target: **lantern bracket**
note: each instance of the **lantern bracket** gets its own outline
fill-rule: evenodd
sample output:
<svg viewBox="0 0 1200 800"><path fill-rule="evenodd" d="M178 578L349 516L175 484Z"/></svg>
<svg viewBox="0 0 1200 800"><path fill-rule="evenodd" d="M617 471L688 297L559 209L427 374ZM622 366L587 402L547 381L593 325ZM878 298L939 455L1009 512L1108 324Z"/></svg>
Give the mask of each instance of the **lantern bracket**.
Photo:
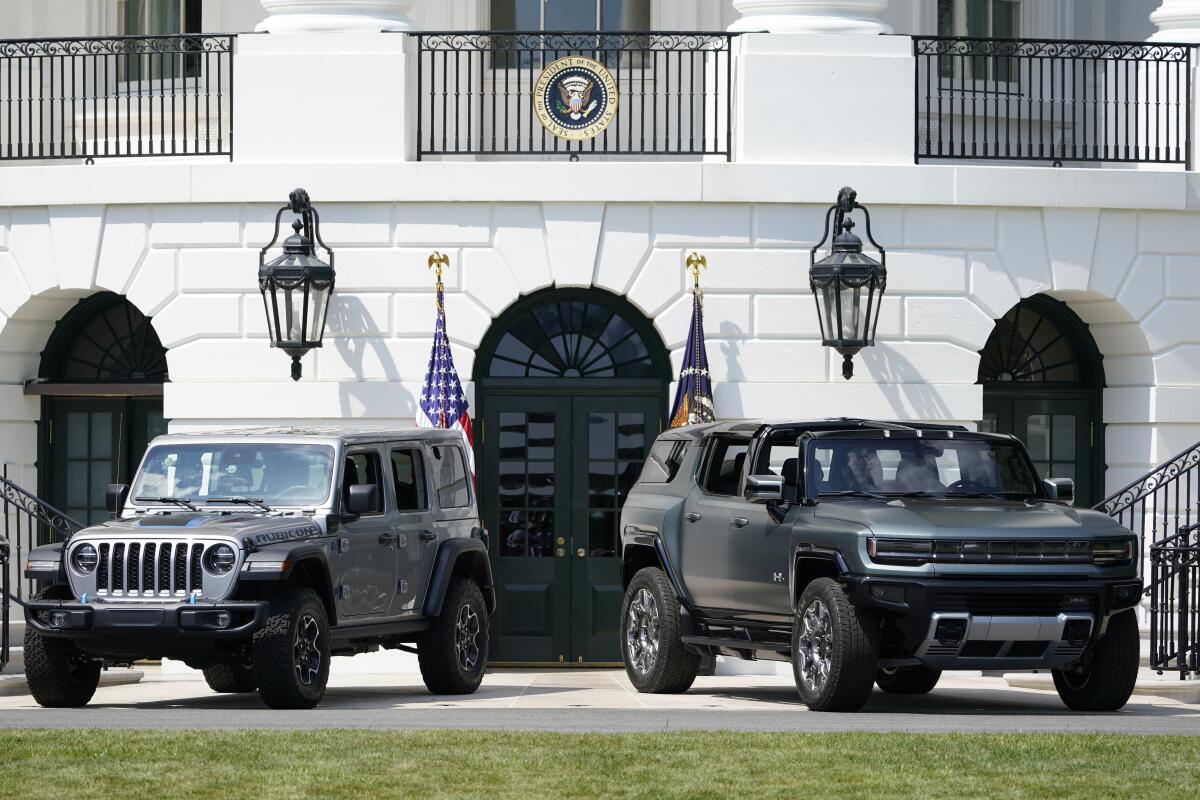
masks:
<svg viewBox="0 0 1200 800"><path fill-rule="evenodd" d="M288 211L297 214L302 227L296 233L301 233L306 239L319 245L326 253L328 266L335 267L334 252L325 243L320 233L320 220L318 210L311 205L309 194L301 187L290 192L288 204L280 207L276 214L272 239L260 251L260 264L264 262L268 251L275 246L279 239L282 215Z"/></svg>

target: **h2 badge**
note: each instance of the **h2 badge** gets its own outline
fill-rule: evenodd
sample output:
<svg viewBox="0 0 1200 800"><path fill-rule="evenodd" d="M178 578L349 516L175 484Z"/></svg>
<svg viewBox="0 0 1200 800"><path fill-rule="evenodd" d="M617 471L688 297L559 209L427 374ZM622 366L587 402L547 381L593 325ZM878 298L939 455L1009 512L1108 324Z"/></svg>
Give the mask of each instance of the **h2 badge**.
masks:
<svg viewBox="0 0 1200 800"><path fill-rule="evenodd" d="M559 59L546 66L535 84L533 94L534 112L545 129L561 139L577 141L593 138L604 131L615 117L618 101L616 82L611 73L598 61L582 56L568 56Z"/></svg>

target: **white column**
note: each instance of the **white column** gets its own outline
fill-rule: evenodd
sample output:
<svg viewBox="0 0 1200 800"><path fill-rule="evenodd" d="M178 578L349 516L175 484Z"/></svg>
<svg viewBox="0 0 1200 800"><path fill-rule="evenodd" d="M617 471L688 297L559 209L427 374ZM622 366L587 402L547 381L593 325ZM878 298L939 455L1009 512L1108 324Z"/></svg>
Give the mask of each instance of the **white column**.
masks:
<svg viewBox="0 0 1200 800"><path fill-rule="evenodd" d="M1161 6L1149 15L1150 20L1157 26L1158 31L1150 37L1150 41L1158 41L1188 43L1200 43L1200 0L1163 0Z"/></svg>
<svg viewBox="0 0 1200 800"><path fill-rule="evenodd" d="M877 16L887 8L889 0L733 0L733 8L743 15L731 25L728 30L744 32L765 31L773 33L798 34L846 34L873 35L891 33L893 29Z"/></svg>
<svg viewBox="0 0 1200 800"><path fill-rule="evenodd" d="M278 33L339 32L378 32L382 30L408 30L414 26L409 14L418 0L259 0L270 16L255 27L258 32Z"/></svg>

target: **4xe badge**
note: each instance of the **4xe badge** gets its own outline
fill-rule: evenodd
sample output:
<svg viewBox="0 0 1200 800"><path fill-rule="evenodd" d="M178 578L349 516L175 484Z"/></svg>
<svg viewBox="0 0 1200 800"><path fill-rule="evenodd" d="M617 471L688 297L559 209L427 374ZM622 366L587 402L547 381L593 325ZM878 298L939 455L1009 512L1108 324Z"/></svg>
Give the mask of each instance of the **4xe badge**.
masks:
<svg viewBox="0 0 1200 800"><path fill-rule="evenodd" d="M598 61L582 56L567 56L551 63L543 70L534 87L533 95L534 111L541 124L552 134L562 139L578 141L592 138L603 132L615 117L618 101L616 82L611 73Z"/></svg>

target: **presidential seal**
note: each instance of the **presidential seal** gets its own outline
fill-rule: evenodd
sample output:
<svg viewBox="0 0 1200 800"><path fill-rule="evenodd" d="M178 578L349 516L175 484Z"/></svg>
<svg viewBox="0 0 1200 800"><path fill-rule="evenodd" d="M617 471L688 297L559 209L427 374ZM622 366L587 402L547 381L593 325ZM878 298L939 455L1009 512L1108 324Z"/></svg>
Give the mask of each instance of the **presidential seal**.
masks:
<svg viewBox="0 0 1200 800"><path fill-rule="evenodd" d="M617 110L618 94L615 80L610 72L598 61L582 56L569 56L559 59L546 66L535 84L533 94L534 112L544 128L557 137L568 140L584 140L592 138L604 131L613 120Z"/></svg>

